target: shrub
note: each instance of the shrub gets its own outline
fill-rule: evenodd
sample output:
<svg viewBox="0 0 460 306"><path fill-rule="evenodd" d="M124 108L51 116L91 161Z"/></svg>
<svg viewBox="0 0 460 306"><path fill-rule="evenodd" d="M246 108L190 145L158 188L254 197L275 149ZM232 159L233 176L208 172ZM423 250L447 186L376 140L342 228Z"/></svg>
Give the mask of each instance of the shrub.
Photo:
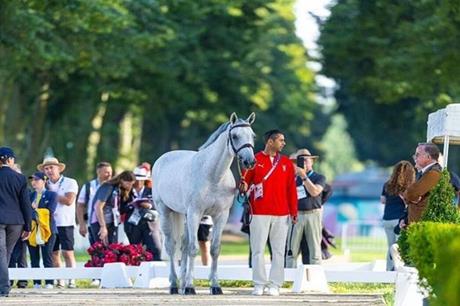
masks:
<svg viewBox="0 0 460 306"><path fill-rule="evenodd" d="M429 221L447 223L460 223L460 218L459 213L457 208L454 204L455 194L454 189L450 181L450 175L447 169L443 169L440 180L433 190L431 191L426 209L422 217L421 221Z"/></svg>
<svg viewBox="0 0 460 306"><path fill-rule="evenodd" d="M460 252L460 225L456 224L443 224L432 222L420 222L411 225L408 231L407 239L409 246L409 256L411 261L415 266L419 272L420 279L424 280L419 284L426 288L430 294L431 302L435 305L457 305L460 298L460 272L455 260Z"/></svg>

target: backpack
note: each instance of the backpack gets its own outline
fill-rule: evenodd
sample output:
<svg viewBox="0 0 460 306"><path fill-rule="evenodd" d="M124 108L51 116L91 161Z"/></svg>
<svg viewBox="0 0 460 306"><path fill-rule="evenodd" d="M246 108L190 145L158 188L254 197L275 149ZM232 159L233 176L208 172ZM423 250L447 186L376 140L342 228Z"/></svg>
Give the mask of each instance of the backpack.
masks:
<svg viewBox="0 0 460 306"><path fill-rule="evenodd" d="M324 188L323 189L321 196L321 201L323 206L326 202L327 202L332 195L333 194L333 190L331 185L327 183L326 183Z"/></svg>

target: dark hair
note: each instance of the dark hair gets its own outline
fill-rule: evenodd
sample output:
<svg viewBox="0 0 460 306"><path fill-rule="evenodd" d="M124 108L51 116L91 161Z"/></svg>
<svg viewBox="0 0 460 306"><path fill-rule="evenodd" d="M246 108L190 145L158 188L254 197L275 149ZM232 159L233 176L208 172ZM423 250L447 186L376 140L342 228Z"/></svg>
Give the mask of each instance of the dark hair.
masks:
<svg viewBox="0 0 460 306"><path fill-rule="evenodd" d="M125 190L121 188L120 184L122 180L124 181L131 182L136 181L136 178L133 172L127 170L122 172L106 182L106 184L109 184L115 186L120 187L121 195L121 197L124 201L128 198L130 190Z"/></svg>
<svg viewBox="0 0 460 306"><path fill-rule="evenodd" d="M392 174L390 178L387 182L385 188L386 192L390 195L397 195L405 191L409 185L411 185L415 180L415 170L411 163L403 160L397 163L394 167Z"/></svg>
<svg viewBox="0 0 460 306"><path fill-rule="evenodd" d="M264 142L267 143L269 139L275 140L278 136L279 135L284 133L280 130L276 129L273 129L268 131L264 134Z"/></svg>
<svg viewBox="0 0 460 306"><path fill-rule="evenodd" d="M97 163L96 168L97 169L99 169L105 167L112 167L110 163L108 162L103 162L105 161Z"/></svg>
<svg viewBox="0 0 460 306"><path fill-rule="evenodd" d="M431 158L433 160L438 161L440 153L440 151L438 147L435 144L431 143L420 143L419 146L423 146L423 148L424 152L428 154Z"/></svg>

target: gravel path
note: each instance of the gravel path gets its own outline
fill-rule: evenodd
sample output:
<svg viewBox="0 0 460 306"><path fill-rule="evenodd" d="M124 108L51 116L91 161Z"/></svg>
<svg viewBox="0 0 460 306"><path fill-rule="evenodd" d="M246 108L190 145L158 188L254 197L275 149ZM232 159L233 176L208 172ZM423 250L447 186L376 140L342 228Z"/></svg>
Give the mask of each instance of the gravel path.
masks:
<svg viewBox="0 0 460 306"><path fill-rule="evenodd" d="M224 288L224 295L216 296L209 295L208 289L198 287L196 296L169 295L165 289L50 289L13 289L8 298L0 298L0 305L22 305L26 306L33 305L114 305L190 305L194 306L207 305L274 305L281 306L293 305L322 306L331 305L362 306L385 305L382 295L376 294L293 294L286 290L281 292L281 296L277 297L266 296L256 297L250 295L251 289Z"/></svg>

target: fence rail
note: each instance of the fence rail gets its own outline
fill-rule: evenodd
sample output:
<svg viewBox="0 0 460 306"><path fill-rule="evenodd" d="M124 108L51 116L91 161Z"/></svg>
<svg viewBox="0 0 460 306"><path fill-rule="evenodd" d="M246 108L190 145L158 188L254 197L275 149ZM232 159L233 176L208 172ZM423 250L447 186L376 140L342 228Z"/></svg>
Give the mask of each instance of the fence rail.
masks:
<svg viewBox="0 0 460 306"><path fill-rule="evenodd" d="M364 251L385 253L387 249L387 242L382 223L377 221L371 221L357 220L341 224L341 247L344 252L360 252Z"/></svg>

